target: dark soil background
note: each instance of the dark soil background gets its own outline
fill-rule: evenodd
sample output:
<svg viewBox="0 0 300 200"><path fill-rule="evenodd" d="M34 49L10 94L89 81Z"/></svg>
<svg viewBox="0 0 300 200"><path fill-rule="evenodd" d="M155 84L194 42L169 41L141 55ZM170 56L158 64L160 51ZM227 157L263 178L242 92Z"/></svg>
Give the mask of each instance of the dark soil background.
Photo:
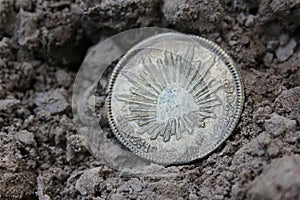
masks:
<svg viewBox="0 0 300 200"><path fill-rule="evenodd" d="M300 0L294 0L126 0L61 0L0 0L0 199L171 199L300 199L300 11ZM87 151L88 147L83 138L78 135L72 119L71 102L72 86L81 63L89 47L116 33L133 28L146 26L154 26L170 28L186 33L200 35L216 42L232 56L241 72L244 80L246 100L244 110L237 128L226 142L216 151L205 158L191 164L167 167L159 173L142 176L124 176L98 161Z"/></svg>

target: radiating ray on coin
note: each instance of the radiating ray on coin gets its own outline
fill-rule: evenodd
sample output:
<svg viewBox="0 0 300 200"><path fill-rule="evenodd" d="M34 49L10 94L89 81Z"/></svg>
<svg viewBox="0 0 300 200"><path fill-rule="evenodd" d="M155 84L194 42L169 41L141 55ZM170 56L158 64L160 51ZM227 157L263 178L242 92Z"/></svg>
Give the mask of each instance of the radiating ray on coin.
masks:
<svg viewBox="0 0 300 200"><path fill-rule="evenodd" d="M199 101L196 99L195 98L196 103L200 106L204 104L210 104L210 103L215 101L220 102L222 101L220 100L215 96L210 96L210 97Z"/></svg>
<svg viewBox="0 0 300 200"><path fill-rule="evenodd" d="M197 77L196 77L194 81L192 81L189 88L192 88L188 91L190 92L193 92L199 85L200 84L201 84L207 73L213 65L213 63L210 65L206 65L206 63L203 64L204 67L200 69ZM209 59L209 60L213 59L214 58L211 58L215 56L211 56ZM201 65L201 61L199 64Z"/></svg>
<svg viewBox="0 0 300 200"><path fill-rule="evenodd" d="M125 95L121 94L122 95L117 95L116 98L117 100L126 102L134 104L147 105L155 106L156 102L153 100L151 100L151 101L145 98L146 99L141 99L135 98L132 96Z"/></svg>
<svg viewBox="0 0 300 200"><path fill-rule="evenodd" d="M184 115L183 117L184 125L186 128L189 134L192 134L193 132L192 122L191 121L187 115Z"/></svg>
<svg viewBox="0 0 300 200"><path fill-rule="evenodd" d="M200 95L198 94L206 90L209 90L210 85L214 82L216 81L213 79L208 79L206 80L201 82L201 84L196 88L194 89L196 90L191 91L192 95L196 98Z"/></svg>
<svg viewBox="0 0 300 200"><path fill-rule="evenodd" d="M160 81L163 85L163 88L165 88L168 82L165 79L162 74L160 70L159 65L157 61L158 60L154 61L153 60L149 58L149 62L153 65L153 69L156 71L156 74L159 78L159 83Z"/></svg>
<svg viewBox="0 0 300 200"><path fill-rule="evenodd" d="M157 124L155 123L150 124L152 123L146 123L148 124L143 124L141 129L138 130L137 133L142 134L146 133L147 132L151 132L160 125Z"/></svg>
<svg viewBox="0 0 300 200"><path fill-rule="evenodd" d="M157 100L157 96L151 95L150 95L147 93L146 93L142 90L137 89L133 88L131 88L130 91L133 95L145 98L146 99L152 100L155 101Z"/></svg>
<svg viewBox="0 0 300 200"><path fill-rule="evenodd" d="M124 71L123 70L122 75L123 75L131 82L136 85L139 85L140 88L147 92L151 94L156 95L158 94L154 89L144 84L143 84L142 80L140 80L129 72L127 70L126 72Z"/></svg>
<svg viewBox="0 0 300 200"><path fill-rule="evenodd" d="M169 120L165 125L163 133L164 136L163 139L165 142L170 140L170 136L171 136L170 132L171 128L171 123Z"/></svg>
<svg viewBox="0 0 300 200"><path fill-rule="evenodd" d="M161 133L164 127L162 124L157 124L158 126L153 129L151 133L150 131L150 139L153 140L157 139L157 138Z"/></svg>
<svg viewBox="0 0 300 200"><path fill-rule="evenodd" d="M208 108L215 107L221 105L222 105L222 103L216 99L215 100L209 103L204 103L206 104L199 105L199 108Z"/></svg>
<svg viewBox="0 0 300 200"><path fill-rule="evenodd" d="M213 85L209 88L211 89L205 91L205 93L201 93L195 94L195 98L198 100L196 101L200 101L204 99L208 96L214 93L219 89L222 87L222 86L219 81L217 82Z"/></svg>
<svg viewBox="0 0 300 200"><path fill-rule="evenodd" d="M145 57L143 56L142 55L143 64L145 65L143 65L146 71L149 75L153 75L151 76L153 79L157 84L160 88L160 90L164 89L165 88L165 84L161 81L160 82L159 76L160 78L159 73L156 69L156 67L148 57L147 61L148 60L147 64L145 61Z"/></svg>
<svg viewBox="0 0 300 200"><path fill-rule="evenodd" d="M177 128L176 134L176 138L178 141L181 137L182 128L181 123L181 119L179 118L180 119L176 119L176 127L177 125L176 130Z"/></svg>
<svg viewBox="0 0 300 200"><path fill-rule="evenodd" d="M146 72L142 73L141 74L141 78L145 80L146 81L148 86L149 86L154 90L155 90L158 95L161 91L161 90L157 85L157 84L149 79L149 75L148 77L145 73Z"/></svg>

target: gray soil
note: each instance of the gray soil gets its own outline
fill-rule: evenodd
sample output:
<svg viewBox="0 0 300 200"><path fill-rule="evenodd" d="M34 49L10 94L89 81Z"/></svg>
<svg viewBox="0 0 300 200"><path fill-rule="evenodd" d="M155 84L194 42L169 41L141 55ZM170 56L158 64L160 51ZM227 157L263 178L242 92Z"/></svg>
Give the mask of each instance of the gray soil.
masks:
<svg viewBox="0 0 300 200"><path fill-rule="evenodd" d="M299 199L300 195L300 34L300 0L214 0L210 1L198 0L92 0L88 1L78 0L0 0L0 199L185 199ZM240 121L230 138L212 154L191 164L163 168L156 173L142 176L124 176L93 157L88 150L88 145L78 133L73 122L71 106L72 86L81 63L89 47L101 40L124 30L147 26L158 26L203 36L217 43L232 56L241 72L244 81L246 101ZM104 130L112 137L108 128ZM107 124L105 120L100 123Z"/></svg>

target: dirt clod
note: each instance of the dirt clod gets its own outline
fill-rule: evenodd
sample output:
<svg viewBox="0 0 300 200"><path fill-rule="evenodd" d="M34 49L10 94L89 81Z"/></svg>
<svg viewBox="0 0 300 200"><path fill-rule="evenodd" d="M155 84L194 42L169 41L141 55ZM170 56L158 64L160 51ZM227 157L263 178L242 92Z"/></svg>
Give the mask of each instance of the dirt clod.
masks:
<svg viewBox="0 0 300 200"><path fill-rule="evenodd" d="M263 173L259 176L250 184L250 188L248 194L248 199L273 199L277 200L284 199L298 199L297 191L300 189L300 155L295 155L293 156L288 156L275 160L267 167Z"/></svg>
<svg viewBox="0 0 300 200"><path fill-rule="evenodd" d="M223 18L223 9L219 2L215 0L209 2L203 1L187 0L189 1L181 0L164 0L163 10L164 16L168 23L175 25L180 30L184 29L189 30L196 30L200 32L210 32L217 29L220 23Z"/></svg>
<svg viewBox="0 0 300 200"><path fill-rule="evenodd" d="M64 111L65 110L69 107L69 103L66 101L65 97L61 94L59 90L51 90L53 91L38 93L36 96L34 101L37 106L41 109L46 111L51 114L59 113Z"/></svg>

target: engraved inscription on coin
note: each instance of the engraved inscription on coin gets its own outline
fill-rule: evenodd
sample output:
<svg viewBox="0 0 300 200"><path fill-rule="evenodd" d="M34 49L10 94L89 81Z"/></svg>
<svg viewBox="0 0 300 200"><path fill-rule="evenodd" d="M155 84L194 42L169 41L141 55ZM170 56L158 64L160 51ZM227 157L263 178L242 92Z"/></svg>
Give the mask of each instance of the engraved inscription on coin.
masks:
<svg viewBox="0 0 300 200"><path fill-rule="evenodd" d="M109 123L116 137L133 152L142 157L161 164L185 163L205 156L219 146L230 134L234 128L240 116L244 99L241 79L231 58L215 44L203 38L176 33L165 33L150 38L132 48L120 61L113 72L109 85L107 103L107 108Z"/></svg>

